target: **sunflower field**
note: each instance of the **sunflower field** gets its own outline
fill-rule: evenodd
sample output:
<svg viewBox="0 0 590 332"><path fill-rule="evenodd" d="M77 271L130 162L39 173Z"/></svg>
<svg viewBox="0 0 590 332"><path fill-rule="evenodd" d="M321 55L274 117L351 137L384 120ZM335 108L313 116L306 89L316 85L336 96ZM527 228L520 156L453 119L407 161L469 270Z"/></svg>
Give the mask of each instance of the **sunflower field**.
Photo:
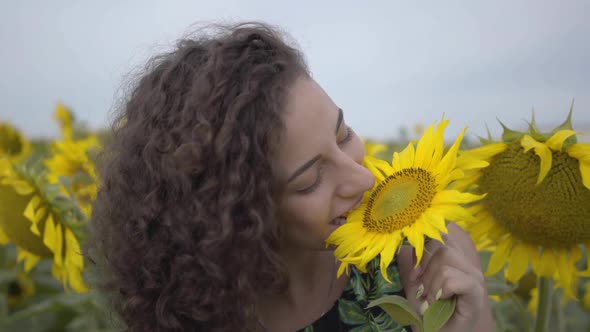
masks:
<svg viewBox="0 0 590 332"><path fill-rule="evenodd" d="M461 206L446 212L445 219L453 219L470 234L480 254L497 331L590 331L590 163L590 144L578 142L572 123L572 110L563 123L547 133L538 129L533 118L526 131L515 131L500 123L504 130L502 138L481 137L479 143L462 136L443 146L442 133L447 120L440 121L439 129L417 125L412 136L402 129L396 139L386 143L365 141L366 148L376 175L408 166L434 170L434 161L420 159L420 163L403 159L405 147L413 144L423 133L426 140L441 131L440 147L429 153L419 152L428 157L439 154L442 167L453 169L443 155L457 155L453 163L461 177L432 178L432 188L443 185L450 191L460 191L463 196L455 202ZM86 228L92 214L92 204L100 184L95 168L98 153L108 138L108 134L90 131L75 120L74 113L59 102L53 113L54 124L60 128L60 136L53 140L30 140L14 127L0 119L0 331L121 331L123 326L109 309L108 301L91 289L90 260L82 254ZM383 246L389 248L379 259L390 262L402 239L383 236ZM423 237L436 238L439 232L424 225L418 233L411 235L410 243L423 243ZM390 192L398 190L397 197L409 199L401 186L391 182ZM376 222L374 231L394 233ZM391 155L402 155L401 164L392 163ZM387 276L385 264L375 267ZM347 263L366 265L373 257L367 257L367 261ZM424 209L444 208L429 204ZM361 331L376 331L368 325ZM466 211L458 216L452 212ZM439 229L445 229L443 219Z"/></svg>

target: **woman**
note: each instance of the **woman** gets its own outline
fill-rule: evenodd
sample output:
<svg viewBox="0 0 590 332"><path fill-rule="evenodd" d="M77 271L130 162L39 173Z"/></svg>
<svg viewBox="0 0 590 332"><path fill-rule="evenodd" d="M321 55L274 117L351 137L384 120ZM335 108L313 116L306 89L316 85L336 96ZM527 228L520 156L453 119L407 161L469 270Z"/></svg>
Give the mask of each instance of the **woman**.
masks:
<svg viewBox="0 0 590 332"><path fill-rule="evenodd" d="M374 177L361 164L365 153L362 142L347 124L343 112L312 78L300 52L288 45L277 31L263 24L245 24L226 28L181 41L175 50L154 59L135 85L115 122L112 143L105 148L101 176L103 183L95 204L87 253L102 274L95 285L111 295L113 307L131 331L293 331L303 329L333 331L352 329L351 321L342 317L338 305L350 296L350 274L335 278L338 265L330 248L325 249L324 239L343 222L342 216L359 205L363 192L373 187ZM413 270L413 252L405 247L390 269L399 270L405 293L418 310L435 300L439 288L445 288L442 297L458 296L457 311L444 329L451 331L494 329L477 254L467 235L452 225L446 248L430 243L431 258L426 257L418 270Z"/></svg>

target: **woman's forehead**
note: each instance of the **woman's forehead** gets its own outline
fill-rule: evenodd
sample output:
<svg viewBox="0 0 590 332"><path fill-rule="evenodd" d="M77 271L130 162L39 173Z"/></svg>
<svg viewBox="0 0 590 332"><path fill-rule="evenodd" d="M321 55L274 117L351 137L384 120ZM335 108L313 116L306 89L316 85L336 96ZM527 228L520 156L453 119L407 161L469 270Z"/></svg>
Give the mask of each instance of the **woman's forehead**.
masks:
<svg viewBox="0 0 590 332"><path fill-rule="evenodd" d="M313 158L322 151L323 146L333 141L339 117L339 109L326 93L315 81L308 79L299 79L294 84L289 94L284 115L284 121L285 129L281 136L276 160L279 172L286 173ZM280 174L281 178L286 175Z"/></svg>

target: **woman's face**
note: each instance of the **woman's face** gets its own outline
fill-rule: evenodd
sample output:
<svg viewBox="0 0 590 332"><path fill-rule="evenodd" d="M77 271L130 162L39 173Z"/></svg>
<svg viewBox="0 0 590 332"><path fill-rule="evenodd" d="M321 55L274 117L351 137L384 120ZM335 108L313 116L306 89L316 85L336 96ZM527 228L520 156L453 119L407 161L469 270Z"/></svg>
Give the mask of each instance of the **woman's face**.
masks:
<svg viewBox="0 0 590 332"><path fill-rule="evenodd" d="M347 124L343 112L330 98L315 81L307 78L297 79L289 92L284 119L286 129L279 143L279 149L273 161L277 178L284 187L278 207L278 218L284 245L297 248L314 249L325 249L324 240L344 221L341 217L360 204L364 192L372 188L374 181L373 175L361 165L365 152L363 144L360 139Z"/></svg>

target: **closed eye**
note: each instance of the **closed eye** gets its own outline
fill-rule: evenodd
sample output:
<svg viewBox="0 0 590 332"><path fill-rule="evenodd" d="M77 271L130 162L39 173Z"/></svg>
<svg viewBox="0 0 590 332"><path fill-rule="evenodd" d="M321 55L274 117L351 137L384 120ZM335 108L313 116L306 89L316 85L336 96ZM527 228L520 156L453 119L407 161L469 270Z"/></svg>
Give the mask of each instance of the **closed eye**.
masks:
<svg viewBox="0 0 590 332"><path fill-rule="evenodd" d="M324 167L321 163L318 169L318 173L316 179L313 184L303 189L296 191L299 193L303 194L307 194L311 193L317 189L321 183L323 178L323 173Z"/></svg>
<svg viewBox="0 0 590 332"><path fill-rule="evenodd" d="M338 145L343 145L350 141L353 137L353 131L351 127L347 126L346 128L347 132L345 137L339 142L338 141Z"/></svg>

